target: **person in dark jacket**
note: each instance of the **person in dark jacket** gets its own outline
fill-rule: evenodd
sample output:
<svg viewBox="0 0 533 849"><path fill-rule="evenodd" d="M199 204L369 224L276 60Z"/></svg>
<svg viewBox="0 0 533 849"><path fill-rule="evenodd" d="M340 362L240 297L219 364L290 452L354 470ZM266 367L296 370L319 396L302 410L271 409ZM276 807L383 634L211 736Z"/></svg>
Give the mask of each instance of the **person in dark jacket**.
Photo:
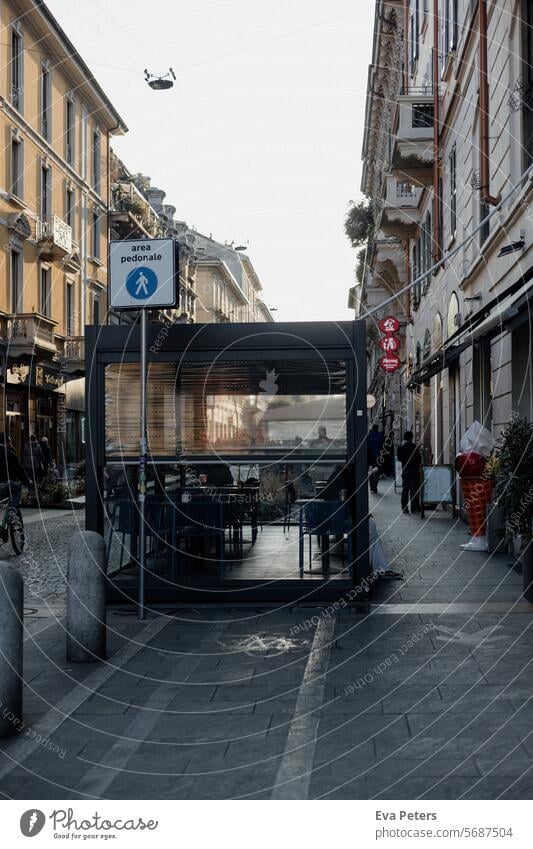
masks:
<svg viewBox="0 0 533 849"><path fill-rule="evenodd" d="M374 424L371 429L367 437L367 444L368 464L371 471L369 477L370 490L374 493L378 494L378 484L382 469L384 457L383 455L384 439L383 433L380 433L378 424Z"/></svg>
<svg viewBox="0 0 533 849"><path fill-rule="evenodd" d="M411 508L411 512L418 512L420 509L419 502L420 476L422 463L422 459L419 448L414 444L412 431L406 431L404 434L404 440L397 450L397 455L398 459L402 464L402 484L401 505L404 513L409 513L409 503Z"/></svg>
<svg viewBox="0 0 533 849"><path fill-rule="evenodd" d="M29 486L33 486L33 482L28 476L21 465L14 450L10 437L4 433L0 433L0 499L10 498L11 502L14 507L18 507L20 502L21 490L20 483Z"/></svg>
<svg viewBox="0 0 533 849"><path fill-rule="evenodd" d="M42 453L42 461L45 474L49 468L54 463L54 459L52 453L47 437L43 436L39 441Z"/></svg>
<svg viewBox="0 0 533 849"><path fill-rule="evenodd" d="M32 475L39 485L41 483L44 471L42 450L37 439L36 435L32 433L26 443L24 448L23 459L23 467L25 472L28 477Z"/></svg>

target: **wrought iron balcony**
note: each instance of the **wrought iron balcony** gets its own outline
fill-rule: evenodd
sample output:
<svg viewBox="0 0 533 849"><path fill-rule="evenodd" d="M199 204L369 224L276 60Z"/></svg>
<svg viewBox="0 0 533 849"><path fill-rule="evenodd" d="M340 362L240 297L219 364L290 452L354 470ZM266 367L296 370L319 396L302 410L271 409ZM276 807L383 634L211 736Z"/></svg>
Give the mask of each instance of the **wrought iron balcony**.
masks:
<svg viewBox="0 0 533 849"><path fill-rule="evenodd" d="M67 373L75 371L83 371L85 367L85 338L82 336L67 336L64 342L63 353L61 360L61 369Z"/></svg>
<svg viewBox="0 0 533 849"><path fill-rule="evenodd" d="M50 216L38 218L36 224L36 240L42 247L43 252L53 258L61 258L72 252L72 229L68 224L57 216L53 215Z"/></svg>

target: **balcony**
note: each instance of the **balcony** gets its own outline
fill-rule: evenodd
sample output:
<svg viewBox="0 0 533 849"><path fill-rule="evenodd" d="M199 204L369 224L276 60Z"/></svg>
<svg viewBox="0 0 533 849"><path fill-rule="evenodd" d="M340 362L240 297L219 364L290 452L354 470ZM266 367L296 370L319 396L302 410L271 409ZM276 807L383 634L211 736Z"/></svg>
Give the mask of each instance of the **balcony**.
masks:
<svg viewBox="0 0 533 849"><path fill-rule="evenodd" d="M19 313L8 316L7 323L7 352L9 357L16 358L25 355L32 356L55 355L57 350L54 332L57 322L37 313Z"/></svg>
<svg viewBox="0 0 533 849"><path fill-rule="evenodd" d="M129 237L133 235L140 237L156 237L163 234L159 217L147 200L132 182L119 181L112 185L112 198L113 208L111 212L112 227L119 232L121 238Z"/></svg>
<svg viewBox="0 0 533 849"><path fill-rule="evenodd" d="M72 253L72 228L57 216L51 215L46 217L38 218L36 224L36 240L41 248L42 254L42 258L57 259L61 259Z"/></svg>
<svg viewBox="0 0 533 849"><path fill-rule="evenodd" d="M61 368L65 373L82 372L85 370L85 338L82 336L69 336L64 340L63 354L61 358Z"/></svg>
<svg viewBox="0 0 533 849"><path fill-rule="evenodd" d="M400 180L408 180L418 186L425 186L430 184L433 176L434 148L433 128L434 124L434 107L432 94L420 94L412 93L408 95L402 95L398 97L395 124L397 128L392 158L393 170Z"/></svg>
<svg viewBox="0 0 533 849"><path fill-rule="evenodd" d="M415 236L420 223L420 205L423 189L408 180L399 180L395 175L388 175L385 179L384 189L383 210L381 221L381 229L385 235L403 239L411 238Z"/></svg>

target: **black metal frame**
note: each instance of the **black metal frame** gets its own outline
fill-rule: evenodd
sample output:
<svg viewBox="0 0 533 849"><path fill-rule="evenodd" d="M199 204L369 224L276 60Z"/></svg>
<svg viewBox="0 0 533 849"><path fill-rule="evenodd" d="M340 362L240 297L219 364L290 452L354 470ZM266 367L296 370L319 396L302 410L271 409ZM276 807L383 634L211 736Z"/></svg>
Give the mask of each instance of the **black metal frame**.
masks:
<svg viewBox="0 0 533 849"><path fill-rule="evenodd" d="M149 326L148 362L189 362L211 360L223 351L225 360L245 355L247 359L302 359L313 356L316 350L324 360L342 359L346 364L346 408L347 462L353 465L353 491L349 495L353 521L351 548L353 555L353 580L320 581L308 594L315 601L337 599L355 587L357 592L350 592L350 598L358 603L368 598L367 580L369 573L367 461L366 356L366 340L365 321L351 322L315 322L309 323L174 325L153 324ZM102 534L104 529L104 507L102 500L103 469L106 463L104 432L104 370L106 365L115 362L138 362L140 335L138 326L87 326L86 331L86 398L87 420L86 453L86 528ZM238 591L232 600L228 592L224 593L224 601L237 600L278 601L292 592L295 599L302 595L302 586L299 582L285 581L283 586L263 586L250 599ZM158 457L153 460L158 463L177 463L177 457ZM238 586L238 582L232 581L225 586ZM201 598L209 600L204 590ZM260 462L260 458L254 457L252 462ZM273 460L270 454L263 459Z"/></svg>

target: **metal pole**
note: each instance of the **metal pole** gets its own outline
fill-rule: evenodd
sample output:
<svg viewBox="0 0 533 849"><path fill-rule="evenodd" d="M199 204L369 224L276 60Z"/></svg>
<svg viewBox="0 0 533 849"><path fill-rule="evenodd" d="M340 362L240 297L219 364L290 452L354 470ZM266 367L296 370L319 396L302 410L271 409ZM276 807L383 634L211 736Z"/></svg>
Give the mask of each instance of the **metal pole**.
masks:
<svg viewBox="0 0 533 849"><path fill-rule="evenodd" d="M138 599L139 619L144 621L145 615L145 557L146 553L145 514L146 484L147 440L147 320L147 309L141 309L141 318L140 358L141 378L140 427L140 442L138 488L139 528L139 561L138 584Z"/></svg>

